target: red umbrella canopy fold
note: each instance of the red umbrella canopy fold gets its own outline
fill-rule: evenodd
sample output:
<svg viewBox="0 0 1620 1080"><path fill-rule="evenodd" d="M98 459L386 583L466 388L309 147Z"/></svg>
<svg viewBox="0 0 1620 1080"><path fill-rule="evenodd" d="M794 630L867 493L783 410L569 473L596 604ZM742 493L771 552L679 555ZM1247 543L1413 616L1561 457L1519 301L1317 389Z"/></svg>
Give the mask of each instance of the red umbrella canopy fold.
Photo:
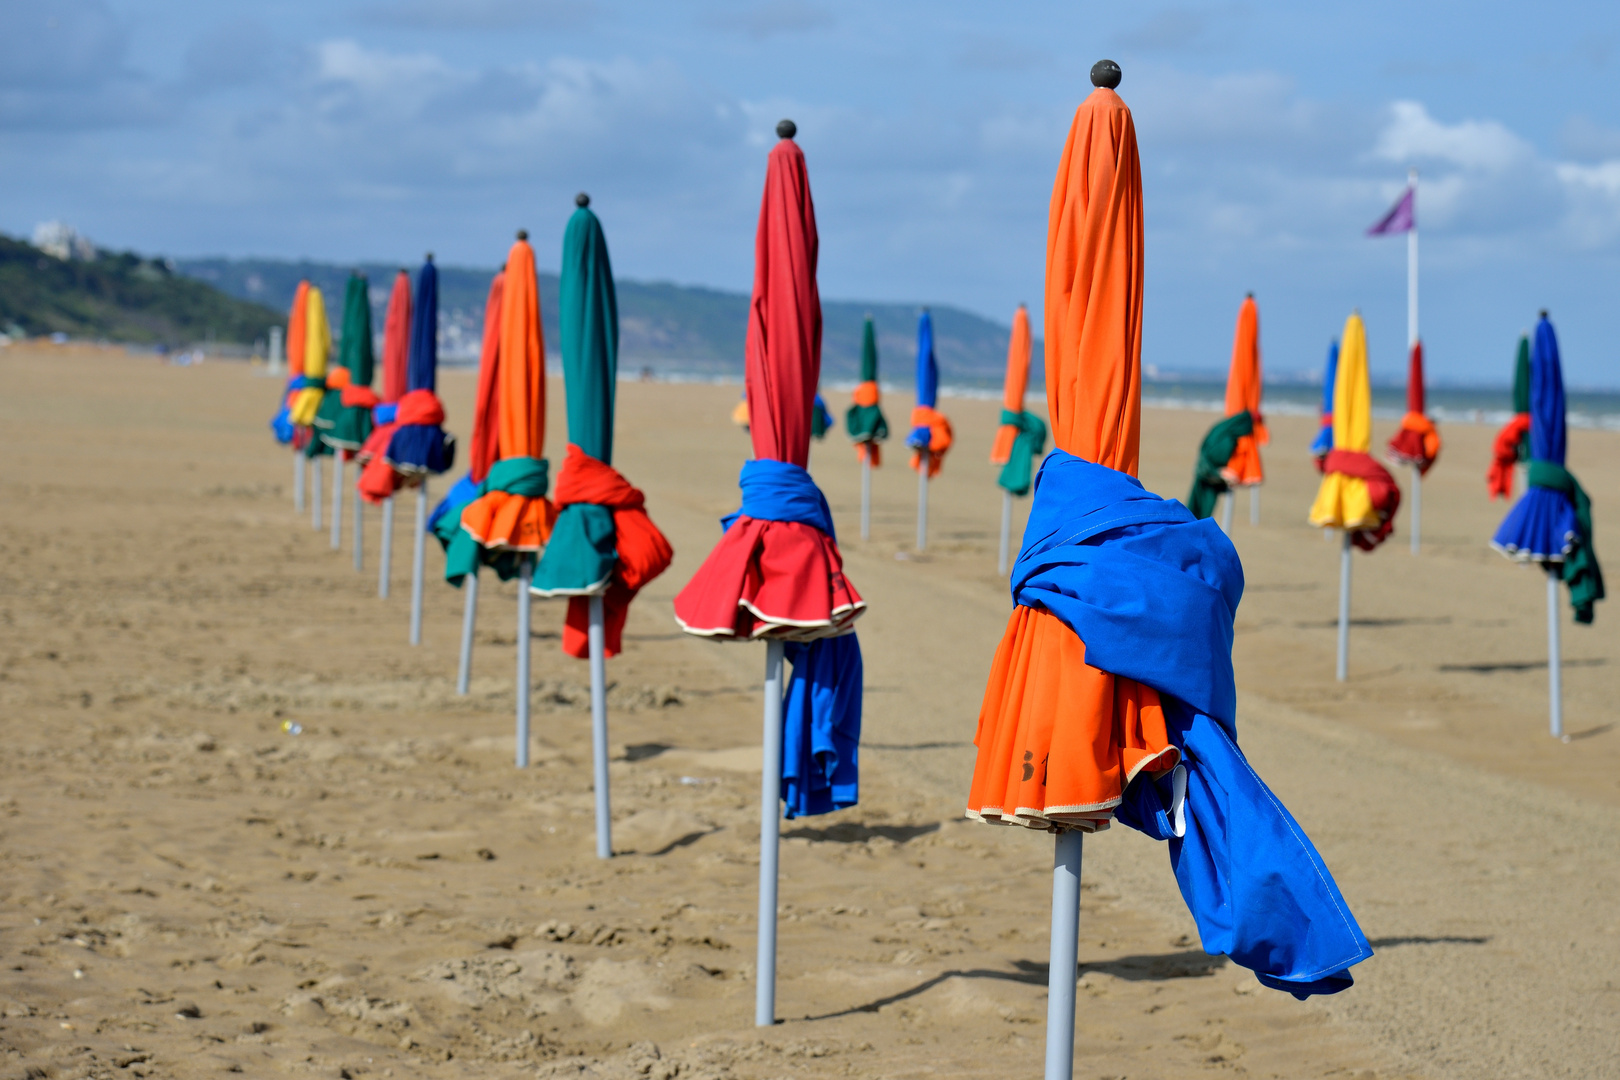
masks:
<svg viewBox="0 0 1620 1080"><path fill-rule="evenodd" d="M383 382L382 401L389 403L397 402L407 390L407 367L411 319L411 284L408 272L402 269L396 275L386 312L383 354Z"/></svg>
<svg viewBox="0 0 1620 1080"><path fill-rule="evenodd" d="M816 275L819 243L804 154L791 138L781 138L769 155L756 243L755 278L752 291L746 349L745 388L750 411L750 431L755 457L808 466L812 407L819 378L822 319Z"/></svg>

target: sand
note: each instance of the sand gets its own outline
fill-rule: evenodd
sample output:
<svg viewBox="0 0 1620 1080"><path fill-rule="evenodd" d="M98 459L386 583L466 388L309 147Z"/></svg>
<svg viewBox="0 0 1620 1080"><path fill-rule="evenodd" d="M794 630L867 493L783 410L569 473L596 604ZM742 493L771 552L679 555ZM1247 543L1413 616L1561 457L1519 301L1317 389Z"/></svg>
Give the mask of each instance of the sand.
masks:
<svg viewBox="0 0 1620 1080"><path fill-rule="evenodd" d="M0 1076L246 1075L713 1078L1038 1076L1043 1045L1051 838L961 820L982 682L1010 605L994 566L999 496L986 460L996 403L946 399L960 441L933 487L929 551L912 551L915 476L893 456L876 475L873 541L857 539L858 469L837 434L815 449L812 467L834 506L850 574L871 605L860 626L868 676L861 806L783 826L779 1025L752 1027L760 646L704 643L676 632L669 607L734 506L745 437L727 422L735 387L623 384L617 465L643 489L678 558L632 609L625 655L609 663L616 859L593 858L585 666L557 650L562 605L536 602L534 767L513 769L514 588L486 587L470 697L452 692L462 597L430 573L423 646L406 644L410 502L399 513L393 598L376 598L376 512L369 513L365 573L291 512L289 459L265 430L278 385L239 363L176 369L110 349L14 347L1 351L0 738ZM1249 576L1236 645L1242 745L1320 847L1377 951L1345 994L1300 1004L1200 948L1160 846L1121 828L1086 841L1077 1077L1517 1077L1613 1075L1620 1052L1620 731L1615 731L1620 611L1601 604L1595 627L1565 626L1568 744L1546 736L1543 583L1484 546L1503 508L1484 499L1488 429L1448 425L1444 455L1424 490L1426 551L1410 556L1404 527L1384 550L1357 558L1350 682L1332 681L1338 549L1302 522L1316 479L1304 450L1313 423L1277 417L1259 529L1239 502L1235 537ZM1209 414L1152 410L1145 418L1143 481L1180 498ZM1570 464L1596 498L1600 529L1620 479L1620 434L1573 431ZM453 431L466 432L472 376L443 376ZM561 386L553 381L549 450L561 457Z"/></svg>

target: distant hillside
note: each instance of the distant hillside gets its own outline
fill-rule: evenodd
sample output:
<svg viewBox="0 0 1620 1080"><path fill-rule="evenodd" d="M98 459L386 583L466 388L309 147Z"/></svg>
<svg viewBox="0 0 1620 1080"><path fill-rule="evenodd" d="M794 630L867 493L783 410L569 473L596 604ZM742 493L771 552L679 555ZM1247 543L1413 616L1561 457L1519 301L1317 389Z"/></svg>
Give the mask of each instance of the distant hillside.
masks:
<svg viewBox="0 0 1620 1080"><path fill-rule="evenodd" d="M645 366L659 373L704 376L741 376L749 297L741 293L665 283L639 282L620 278L617 282L621 323L621 366L628 370ZM376 324L379 328L396 266L368 263L351 266L303 261L210 258L176 260L176 269L235 296L286 311L300 279L308 278L330 297L339 296L351 268L368 276ZM878 330L881 372L886 382L905 384L911 380L915 360L917 305L824 301L823 377L829 381L850 381L858 376L862 320L870 312ZM936 305L933 309L937 357L947 384L995 386L1004 374L1009 327L950 306ZM493 269L439 267L441 350L447 359L473 361L478 355L483 306ZM541 272L538 280L548 350L557 350L557 275ZM1040 344L1037 340L1031 386L1041 385Z"/></svg>
<svg viewBox="0 0 1620 1080"><path fill-rule="evenodd" d="M142 344L180 346L207 341L248 345L266 337L269 328L282 320L276 311L257 303L227 294L203 282L174 272L164 261L146 260L132 253L97 252L93 259L62 260L20 240L0 236L0 329L16 325L31 336L62 332L73 336Z"/></svg>

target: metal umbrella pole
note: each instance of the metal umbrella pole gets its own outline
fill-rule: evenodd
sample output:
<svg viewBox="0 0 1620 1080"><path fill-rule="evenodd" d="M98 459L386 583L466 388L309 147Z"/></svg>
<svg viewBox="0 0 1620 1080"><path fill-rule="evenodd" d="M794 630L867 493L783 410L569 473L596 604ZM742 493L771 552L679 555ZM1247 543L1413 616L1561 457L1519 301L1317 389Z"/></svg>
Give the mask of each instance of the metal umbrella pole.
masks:
<svg viewBox="0 0 1620 1080"><path fill-rule="evenodd" d="M465 696L469 693L471 663L478 602L479 575L476 571L464 578L464 614L458 668L457 687L456 692L458 696Z"/></svg>
<svg viewBox="0 0 1620 1080"><path fill-rule="evenodd" d="M783 741L783 669L784 647L780 640L770 639L767 644L764 690L759 879L756 1008L756 1026L769 1027L774 1024L775 1010L778 863L780 823L780 799Z"/></svg>
<svg viewBox="0 0 1620 1080"><path fill-rule="evenodd" d="M316 531L322 530L322 476L323 472L321 458L318 456L311 459L311 487L310 496L312 520L312 528Z"/></svg>
<svg viewBox="0 0 1620 1080"><path fill-rule="evenodd" d="M1221 523L1222 531L1230 535L1232 530L1233 518L1233 509L1235 501L1235 492L1230 486L1221 497L1222 512Z"/></svg>
<svg viewBox="0 0 1620 1080"><path fill-rule="evenodd" d="M394 505L394 498L391 494L383 503L379 560L379 581L378 592L379 598L387 599L389 595L393 535Z"/></svg>
<svg viewBox="0 0 1620 1080"><path fill-rule="evenodd" d="M1260 526L1260 485L1256 484L1249 487L1250 497L1249 501L1250 521L1251 526Z"/></svg>
<svg viewBox="0 0 1620 1080"><path fill-rule="evenodd" d="M1547 564L1548 646L1550 735L1555 738L1564 739L1562 701L1560 625L1558 611L1558 587L1560 576L1557 564Z"/></svg>
<svg viewBox="0 0 1620 1080"><path fill-rule="evenodd" d="M303 513L305 509L305 483L306 471L304 455L296 449L293 454L294 466L293 489L293 495L295 507L295 513Z"/></svg>
<svg viewBox="0 0 1620 1080"><path fill-rule="evenodd" d="M919 459L919 479L916 536L916 547L919 552L926 549L927 529L929 472L931 455L929 449L921 449Z"/></svg>
<svg viewBox="0 0 1620 1080"><path fill-rule="evenodd" d="M1348 665L1351 573L1351 531L1344 528L1341 532L1341 555L1336 674L1336 681L1346 682Z"/></svg>
<svg viewBox="0 0 1620 1080"><path fill-rule="evenodd" d="M872 451L870 443L862 456L861 533L861 539L865 541L870 539L871 477L870 455Z"/></svg>
<svg viewBox="0 0 1620 1080"><path fill-rule="evenodd" d="M530 589L534 564L532 557L523 554L520 558L518 582L516 659L516 744L515 763L517 768L527 768L529 764L530 725L531 597Z"/></svg>
<svg viewBox="0 0 1620 1080"><path fill-rule="evenodd" d="M1047 1035L1044 1080L1072 1080L1073 1071L1080 888L1084 833L1078 829L1068 829L1057 833L1055 844L1050 942Z"/></svg>
<svg viewBox="0 0 1620 1080"><path fill-rule="evenodd" d="M424 472L417 488L410 626L410 645L417 646L421 644L423 590L428 487L428 478Z"/></svg>
<svg viewBox="0 0 1620 1080"><path fill-rule="evenodd" d="M335 451L331 501L330 546L333 551L341 550L342 532L342 497L344 485L345 463L341 456L341 451Z"/></svg>
<svg viewBox="0 0 1620 1080"><path fill-rule="evenodd" d="M363 529L364 521L364 501L360 492L357 475L356 487L353 493L353 521L352 525L353 539L353 565L356 572L362 572L364 568L364 533ZM357 465L357 474L359 470Z"/></svg>
<svg viewBox="0 0 1620 1080"><path fill-rule="evenodd" d="M604 605L602 594L589 596L588 652L590 669L593 758L593 778L595 802L596 850L597 858L612 858L610 794L609 788L605 662Z"/></svg>
<svg viewBox="0 0 1620 1080"><path fill-rule="evenodd" d="M1010 550L1010 535L1013 504L1013 498L1010 492L1003 490L1000 534L998 558L998 574L1005 576L1008 572L1008 562Z"/></svg>

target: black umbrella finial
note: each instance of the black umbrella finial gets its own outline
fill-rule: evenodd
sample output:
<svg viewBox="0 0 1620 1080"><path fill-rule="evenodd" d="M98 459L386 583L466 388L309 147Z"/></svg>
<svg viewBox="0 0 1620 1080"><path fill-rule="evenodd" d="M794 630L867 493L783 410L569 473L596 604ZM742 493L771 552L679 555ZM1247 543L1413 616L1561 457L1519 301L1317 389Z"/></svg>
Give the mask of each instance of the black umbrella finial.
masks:
<svg viewBox="0 0 1620 1080"><path fill-rule="evenodd" d="M1113 90L1119 86L1122 78L1122 72L1120 67L1115 61L1108 59L1103 59L1094 64L1089 75L1094 86L1106 88Z"/></svg>
<svg viewBox="0 0 1620 1080"><path fill-rule="evenodd" d="M518 229L516 233L516 239L519 241L526 241L529 235L527 229Z"/></svg>
<svg viewBox="0 0 1620 1080"><path fill-rule="evenodd" d="M790 119L782 119L776 126L776 132L780 139L792 139L796 136L797 128L795 122Z"/></svg>
<svg viewBox="0 0 1620 1080"><path fill-rule="evenodd" d="M1246 299L1253 299L1255 294L1252 290L1247 292L1246 293Z"/></svg>
<svg viewBox="0 0 1620 1080"><path fill-rule="evenodd" d="M1547 309L1541 309L1539 313L1539 317L1544 320L1549 318L1549 314Z"/></svg>
<svg viewBox="0 0 1620 1080"><path fill-rule="evenodd" d="M434 259L434 254L430 251L425 254L425 262L432 263Z"/></svg>
<svg viewBox="0 0 1620 1080"><path fill-rule="evenodd" d="M576 207L585 208L590 205L590 196L586 193L582 191L575 196Z"/></svg>

